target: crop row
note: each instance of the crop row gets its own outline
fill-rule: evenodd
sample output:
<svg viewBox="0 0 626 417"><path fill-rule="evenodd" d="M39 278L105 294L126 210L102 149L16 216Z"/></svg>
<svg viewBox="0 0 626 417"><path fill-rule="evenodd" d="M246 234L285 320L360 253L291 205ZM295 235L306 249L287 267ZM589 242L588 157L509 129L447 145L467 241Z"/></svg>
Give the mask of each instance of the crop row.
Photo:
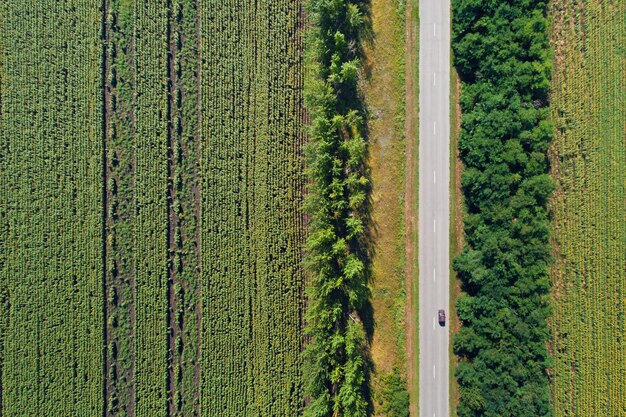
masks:
<svg viewBox="0 0 626 417"><path fill-rule="evenodd" d="M100 0L71 0L64 2L1 2L0 7L1 116L0 121L0 187L2 191L2 239L0 271L2 363L1 380L1 415L6 417L19 416L92 416L100 414L102 409L103 354L102 229L102 156L101 87Z"/></svg>
<svg viewBox="0 0 626 417"><path fill-rule="evenodd" d="M167 306L166 290L167 274L167 91L166 42L167 8L159 2L129 2L113 0L105 4L103 35L104 41L104 112L101 116L105 123L105 204L104 208L106 269L104 280L106 299L104 330L106 340L105 383L104 390L107 415L157 416L166 414Z"/></svg>
<svg viewBox="0 0 626 417"><path fill-rule="evenodd" d="M186 416L297 415L303 407L302 377L303 273L300 257L304 239L303 217L302 6L302 2L178 0L174 1L76 0L60 4L51 1L25 6L5 2L0 5L1 184L8 202L0 205L0 415L7 416L37 415Z"/></svg>
<svg viewBox="0 0 626 417"><path fill-rule="evenodd" d="M248 50L254 64L250 76L253 81L254 101L248 124L253 128L247 152L251 157L249 170L252 181L248 190L250 237L250 264L255 291L252 306L252 343L255 360L252 377L255 385L255 393L253 415L295 416L303 405L301 352L302 348L303 281L301 254L303 239L302 219L303 163L301 150L303 145L302 105L303 72L301 56L301 36L299 29L302 1L278 2L267 0L256 3L254 28ZM280 381L281 389L275 390L276 381Z"/></svg>
<svg viewBox="0 0 626 417"><path fill-rule="evenodd" d="M626 223L623 213L626 196L626 158L624 114L626 110L626 80L623 75L626 62L622 47L626 42L626 7L622 1L593 1L579 5L562 0L552 3L551 14L554 24L552 39L555 50L555 60L551 112L557 126L551 157L552 173L558 185L551 207L554 214L553 241L556 261L551 273L553 285L553 315L551 321L553 368L551 372L554 416L626 415L626 353L624 349L626 305L626 253L623 246L626 241Z"/></svg>
<svg viewBox="0 0 626 417"><path fill-rule="evenodd" d="M209 413L227 416L248 415L247 404L252 393L253 385L249 374L252 368L251 343L249 335L251 324L250 300L253 287L248 278L248 259L247 252L245 188L248 177L246 167L247 156L243 148L247 138L244 117L247 111L244 84L247 68L244 49L246 29L243 16L249 13L249 4L230 1L220 2L204 1L200 3L202 37L200 57L211 56L215 59L206 59L201 71L201 101L203 116L201 123L202 147L202 268L204 277L202 287L202 383L201 408Z"/></svg>
<svg viewBox="0 0 626 417"><path fill-rule="evenodd" d="M168 159L167 138L167 9L162 1L137 1L135 5L136 20L135 25L136 113L136 186L135 190L137 213L135 233L136 242L135 249L136 268L135 277L135 412L136 417L158 417L167 415L166 387L167 383L167 310L168 306L166 294L167 282L167 231L168 227L167 192L167 163Z"/></svg>

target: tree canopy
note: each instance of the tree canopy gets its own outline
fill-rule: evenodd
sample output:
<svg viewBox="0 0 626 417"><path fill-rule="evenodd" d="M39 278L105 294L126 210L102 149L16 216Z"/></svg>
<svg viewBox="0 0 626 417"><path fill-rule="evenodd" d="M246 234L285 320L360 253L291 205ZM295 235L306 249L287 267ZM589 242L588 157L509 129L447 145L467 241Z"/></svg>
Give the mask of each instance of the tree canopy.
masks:
<svg viewBox="0 0 626 417"><path fill-rule="evenodd" d="M546 320L550 312L547 300L549 290L548 269L550 258L547 201L554 187L549 175L547 152L552 136L552 126L548 119L548 92L551 69L551 55L547 33L546 2L529 0L500 1L494 0L453 0L453 38L452 45L457 69L462 79L462 126L458 146L465 170L461 181L466 210L465 219L466 248L452 263L461 280L464 293L457 301L458 314L463 325L454 341L454 351L461 358L456 374L460 389L459 417L484 416L550 416L549 393L546 369L550 364L546 345L549 335Z"/></svg>
<svg viewBox="0 0 626 417"><path fill-rule="evenodd" d="M365 23L365 2L354 0L311 0L308 5L312 26L309 34L307 55L311 71L306 82L305 97L308 110L312 118L309 131L310 145L307 154L307 171L310 182L306 207L311 216L307 244L307 263L313 277L308 289L307 334L310 338L305 354L305 390L311 401L304 414L308 417L365 417L371 415L371 401L369 393L369 363L367 351L367 337L362 314L370 299L369 281L371 273L367 240L368 198L370 183L366 164L367 144L364 138L365 125L363 108L357 85L360 70L361 46L360 42Z"/></svg>

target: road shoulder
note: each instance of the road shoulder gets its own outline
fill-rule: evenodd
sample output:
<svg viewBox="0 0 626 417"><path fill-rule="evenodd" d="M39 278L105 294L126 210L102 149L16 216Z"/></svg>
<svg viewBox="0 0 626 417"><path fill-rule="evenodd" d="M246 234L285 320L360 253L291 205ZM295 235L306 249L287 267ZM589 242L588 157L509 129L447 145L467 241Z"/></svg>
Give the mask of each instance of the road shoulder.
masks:
<svg viewBox="0 0 626 417"><path fill-rule="evenodd" d="M405 72L406 85L405 110L406 175L405 186L405 268L406 290L406 319L407 327L406 336L408 389L410 396L410 417L417 417L419 408L419 342L418 338L419 308L418 244L418 204L419 186L418 182L419 122L419 52L419 0L410 0L407 5L406 12L405 35L405 59L406 63Z"/></svg>

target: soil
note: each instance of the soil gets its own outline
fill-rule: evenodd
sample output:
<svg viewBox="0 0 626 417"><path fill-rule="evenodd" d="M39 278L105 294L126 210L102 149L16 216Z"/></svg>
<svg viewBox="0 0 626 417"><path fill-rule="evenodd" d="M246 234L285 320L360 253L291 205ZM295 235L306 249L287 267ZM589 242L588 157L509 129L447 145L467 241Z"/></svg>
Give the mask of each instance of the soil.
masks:
<svg viewBox="0 0 626 417"><path fill-rule="evenodd" d="M104 207L103 236L105 244L104 251L104 304L105 370L104 398L105 416L112 416L123 410L130 417L134 416L134 389L133 378L135 357L132 347L135 318L133 305L134 295L134 266L131 254L126 252L133 245L128 242L129 234L118 235L115 226L121 223L133 223L132 213L134 209L134 176L135 156L130 149L132 144L119 144L119 138L111 136L111 125L125 119L131 130L134 125L134 115L132 111L132 103L121 103L117 86L119 80L112 80L110 76L112 63L108 47L103 54L103 82L104 139L103 143L104 181L103 199ZM118 48L114 34L119 28L115 25L116 18L106 21L111 5L107 0L105 4L104 22L104 38L107 45L114 43L113 47ZM126 53L131 77L123 82L132 84L134 79L133 65L134 47L134 39L131 36ZM130 352L126 352L128 359L121 364L119 356L123 339ZM111 397L116 397L117 406L112 409L108 409ZM122 176L125 180L124 193L119 191ZM123 328L116 320L129 320ZM114 216L110 216L111 208L116 207ZM115 186L111 187L109 180L115 181ZM117 103L116 108L112 106L113 100ZM120 160L112 161L113 155ZM113 300L113 291L117 300Z"/></svg>
<svg viewBox="0 0 626 417"><path fill-rule="evenodd" d="M168 340L169 356L167 386L169 415L200 415L200 400L201 370L200 351L202 330L201 317L201 247L201 212L200 179L198 169L201 156L198 123L191 128L182 103L193 99L193 89L196 93L194 107L196 120L200 120L200 59L188 60L189 55L197 56L199 49L199 18L195 22L195 30L192 34L184 33L185 17L193 15L189 10L182 10L182 14L176 15L171 11L169 16L168 31L169 48L168 61L168 119L173 121L169 124L168 138L169 146L168 159L168 217L169 221L168 234L169 261L168 274ZM193 377L189 379L179 379L193 365ZM195 77L190 85L185 83L185 77L189 75L189 71L193 71ZM194 54L186 54L185 49L194 49ZM190 302L194 302L193 309L186 308ZM194 6L196 17L198 4ZM171 9L177 11L179 5ZM178 398L181 403L174 402Z"/></svg>
<svg viewBox="0 0 626 417"><path fill-rule="evenodd" d="M406 149L405 173L406 181L404 208L405 226L405 274L406 296L405 312L406 334L407 375L408 390L410 395L410 417L418 417L418 400L417 396L418 378L417 366L418 354L417 333L418 269L417 245L418 227L418 138L419 108L417 78L419 28L417 18L414 14L416 10L409 1L406 12L405 47L405 73L406 87L405 106L405 125L404 130Z"/></svg>

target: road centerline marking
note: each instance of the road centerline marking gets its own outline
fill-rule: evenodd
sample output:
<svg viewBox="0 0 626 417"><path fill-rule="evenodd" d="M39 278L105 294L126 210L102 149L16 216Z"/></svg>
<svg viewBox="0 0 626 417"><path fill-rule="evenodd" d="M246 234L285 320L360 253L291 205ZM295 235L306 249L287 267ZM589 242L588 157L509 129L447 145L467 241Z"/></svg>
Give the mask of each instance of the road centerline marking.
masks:
<svg viewBox="0 0 626 417"><path fill-rule="evenodd" d="M430 269L432 275L429 281L427 272L419 275L419 298L427 302L425 314L419 314L422 330L418 338L420 349L418 372L421 383L416 381L420 393L415 416L449 416L449 379L448 370L451 358L449 354L450 341L447 323L439 322L437 309L442 309L445 315L449 314L450 285L448 278L450 258L448 228L450 209L450 199L448 183L450 179L450 113L450 83L448 78L450 67L450 0L420 2L419 15L422 26L419 47L419 98L421 104L428 103L419 113L420 129L423 139L419 143L419 160L424 168L419 170L419 241L418 245L419 269L425 272ZM433 322L432 334L427 323L429 319ZM432 222L432 232L428 231L428 221ZM437 219L441 222L437 229Z"/></svg>

